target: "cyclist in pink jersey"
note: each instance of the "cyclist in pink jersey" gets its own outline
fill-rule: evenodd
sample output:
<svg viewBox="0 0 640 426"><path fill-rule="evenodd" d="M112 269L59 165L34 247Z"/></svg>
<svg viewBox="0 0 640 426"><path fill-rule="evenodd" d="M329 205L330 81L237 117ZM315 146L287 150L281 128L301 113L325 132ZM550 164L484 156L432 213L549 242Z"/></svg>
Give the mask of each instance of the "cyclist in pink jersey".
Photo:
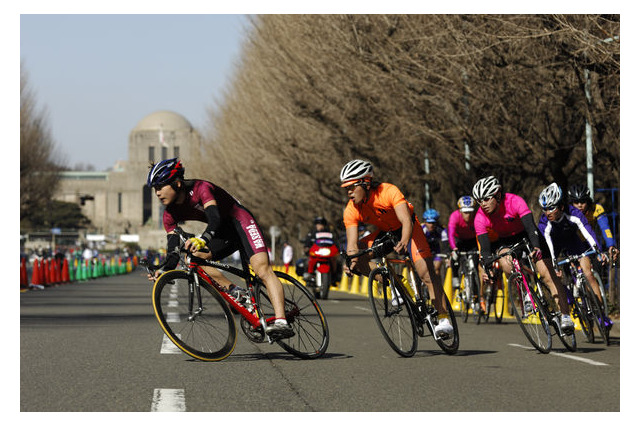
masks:
<svg viewBox="0 0 640 426"><path fill-rule="evenodd" d="M153 281L165 270L174 269L179 262L179 255L176 250L180 243L180 236L174 231L179 223L189 220L201 221L207 224L205 231L198 237L194 237L185 242L185 247L197 256L218 260L228 256L238 250L266 286L275 311L276 321L264 330L274 340L292 337L295 333L285 319L283 286L271 268L263 234L253 215L225 190L208 181L184 179L184 168L178 158L173 158L152 165L147 178L147 185L155 190L156 195L165 207L163 222L167 235L167 261L165 266L148 279ZM231 288L232 284L216 268L206 267L206 272L222 285L237 294L242 290ZM200 253L206 247L211 254Z"/></svg>
<svg viewBox="0 0 640 426"><path fill-rule="evenodd" d="M457 289L460 285L460 279L458 275L459 269L458 260L460 251L464 252L476 250L478 249L474 224L476 202L471 196L461 196L458 201L458 209L453 212L449 218L448 225L449 245L451 249L451 254L452 286Z"/></svg>
<svg viewBox="0 0 640 426"><path fill-rule="evenodd" d="M517 195L509 193L502 193L502 188L497 178L490 176L477 181L473 188L473 195L481 207L475 216L474 223L481 254L481 259L488 259L495 253L499 254L506 251L506 247L515 244L524 238L528 239L533 248L532 256L537 270L543 281L550 290L562 314L560 327L566 333L571 333L574 328L573 322L569 314L569 308L564 288L554 271L549 250L545 241L541 239L531 211L524 200ZM508 276L511 272L512 265L508 258L500 258L499 263L500 269ZM494 234L498 238L491 242L490 233ZM488 280L487 274L483 272L483 280ZM485 271L491 265L483 264Z"/></svg>

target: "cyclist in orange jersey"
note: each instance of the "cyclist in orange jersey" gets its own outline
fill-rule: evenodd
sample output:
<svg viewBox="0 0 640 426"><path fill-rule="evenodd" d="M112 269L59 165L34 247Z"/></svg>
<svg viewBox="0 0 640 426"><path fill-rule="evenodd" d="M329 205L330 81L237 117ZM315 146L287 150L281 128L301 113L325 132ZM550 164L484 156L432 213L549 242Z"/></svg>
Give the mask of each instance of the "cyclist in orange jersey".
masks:
<svg viewBox="0 0 640 426"><path fill-rule="evenodd" d="M427 285L430 295L434 300L434 305L439 313L439 321L435 330L436 334L452 334L453 328L446 315L445 294L434 267L432 255L428 243L415 214L413 206L408 202L400 190L394 184L373 182L373 167L369 162L361 160L352 160L343 167L340 175L342 186L347 192L349 199L343 215L347 239L347 254L357 253L360 249L371 246L386 232L393 232L399 240L393 250L399 254L409 254L422 281ZM345 265L345 270L349 275L352 269L367 276L374 265L367 262L364 256L357 259L353 259L349 265ZM374 225L377 229L365 238L358 240L358 227L360 223Z"/></svg>

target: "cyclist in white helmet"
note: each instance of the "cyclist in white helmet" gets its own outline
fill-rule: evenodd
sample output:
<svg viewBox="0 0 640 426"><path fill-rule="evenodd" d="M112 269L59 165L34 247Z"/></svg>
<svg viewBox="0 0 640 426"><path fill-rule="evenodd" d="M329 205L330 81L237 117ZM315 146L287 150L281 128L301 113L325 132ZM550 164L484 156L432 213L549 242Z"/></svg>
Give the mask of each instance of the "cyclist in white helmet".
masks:
<svg viewBox="0 0 640 426"><path fill-rule="evenodd" d="M560 327L566 333L573 333L574 325L569 313L569 308L564 288L554 271L549 250L545 241L539 238L539 231L535 224L532 213L524 200L520 196L509 193L503 193L500 183L496 177L490 176L477 181L473 188L473 196L480 205L475 217L474 222L482 259L489 259L493 253L503 253L507 247L527 238L533 248L532 257L538 272L556 300L562 314ZM508 258L502 257L499 262L500 268L508 277L511 272L512 265ZM482 263L485 271L490 265ZM487 274L483 273L483 280L488 280Z"/></svg>
<svg viewBox="0 0 640 426"><path fill-rule="evenodd" d="M539 203L543 210L543 214L540 218L538 226L549 248L555 266L557 255L563 252L567 255L578 255L592 249L601 252L601 244L597 241L595 232L584 215L578 208L568 204L564 198L562 190L556 183L552 183L542 191L539 197ZM598 283L592 272L592 263L590 257L582 257L580 263L584 274L598 300L603 303L602 297ZM614 324L607 316L605 311L605 326L610 327ZM600 258L601 262L606 262L606 257L603 253Z"/></svg>
<svg viewBox="0 0 640 426"><path fill-rule="evenodd" d="M352 160L344 166L340 174L341 186L346 190L349 200L343 215L347 239L346 254L354 254L362 248L372 245L387 232L393 232L400 240L392 250L400 254L409 253L419 275L428 288L430 295L434 300L434 305L439 313L439 321L434 333L451 335L453 328L446 314L445 294L440 281L435 272L432 256L428 243L417 218L414 213L414 208L394 184L373 182L373 166L366 160ZM346 272L350 274L353 269L365 275L369 274L372 266L363 258L353 259L349 265L345 265ZM366 237L358 241L358 227L360 223L374 225L377 229Z"/></svg>

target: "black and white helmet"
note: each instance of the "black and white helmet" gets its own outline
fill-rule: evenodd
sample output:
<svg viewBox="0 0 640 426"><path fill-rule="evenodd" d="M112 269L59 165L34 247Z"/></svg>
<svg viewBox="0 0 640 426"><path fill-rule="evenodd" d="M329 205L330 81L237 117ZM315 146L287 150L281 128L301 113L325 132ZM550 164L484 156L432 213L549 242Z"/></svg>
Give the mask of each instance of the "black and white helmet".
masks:
<svg viewBox="0 0 640 426"><path fill-rule="evenodd" d="M340 175L340 179L342 183L342 186L347 186L356 181L366 179L368 178L369 180L373 178L373 166L367 161L357 159L349 162L342 168Z"/></svg>
<svg viewBox="0 0 640 426"><path fill-rule="evenodd" d="M479 202L483 199L493 196L500 192L502 188L497 178L493 176L488 176L490 177L483 178L477 181L473 188L472 192L475 199Z"/></svg>
<svg viewBox="0 0 640 426"><path fill-rule="evenodd" d="M544 209L552 209L560 204L562 197L562 190L555 182L545 188L540 194L538 199L540 206Z"/></svg>
<svg viewBox="0 0 640 426"><path fill-rule="evenodd" d="M570 202L575 203L575 202L588 203L592 202L589 188L584 184L575 184L570 186L567 192L568 198Z"/></svg>

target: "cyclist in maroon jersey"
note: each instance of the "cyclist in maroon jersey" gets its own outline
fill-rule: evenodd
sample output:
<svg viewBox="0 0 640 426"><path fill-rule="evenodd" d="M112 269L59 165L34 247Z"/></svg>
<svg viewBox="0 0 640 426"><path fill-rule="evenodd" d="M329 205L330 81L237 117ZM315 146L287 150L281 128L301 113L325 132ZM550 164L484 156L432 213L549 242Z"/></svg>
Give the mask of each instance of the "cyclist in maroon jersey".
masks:
<svg viewBox="0 0 640 426"><path fill-rule="evenodd" d="M174 231L179 223L188 220L193 220L208 223L205 231L198 237L189 238L184 247L198 256L218 260L226 257L238 250L250 264L253 270L265 284L275 311L276 321L264 330L270 337L276 340L293 336L295 332L285 319L283 287L271 267L263 234L253 215L225 190L205 180L184 180L185 169L176 157L151 165L146 184L155 190L156 196L165 207L163 222L167 235L167 264L148 279L154 280L165 270L174 269L179 262L179 254L174 250L180 245L180 237ZM237 294L239 289L234 289L232 283L215 268L207 267L206 271L224 287ZM206 247L211 253L205 256L198 252Z"/></svg>

